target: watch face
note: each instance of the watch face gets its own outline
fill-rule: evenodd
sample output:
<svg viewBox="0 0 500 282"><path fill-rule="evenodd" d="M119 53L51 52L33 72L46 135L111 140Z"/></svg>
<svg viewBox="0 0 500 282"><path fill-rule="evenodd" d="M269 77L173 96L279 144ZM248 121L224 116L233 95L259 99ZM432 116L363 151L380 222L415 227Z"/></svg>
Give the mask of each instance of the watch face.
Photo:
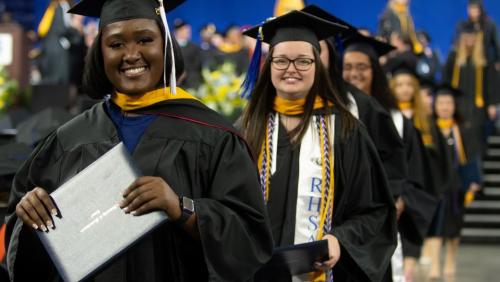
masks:
<svg viewBox="0 0 500 282"><path fill-rule="evenodd" d="M193 200L186 197L183 197L183 209L186 211L193 213L194 211L194 202Z"/></svg>

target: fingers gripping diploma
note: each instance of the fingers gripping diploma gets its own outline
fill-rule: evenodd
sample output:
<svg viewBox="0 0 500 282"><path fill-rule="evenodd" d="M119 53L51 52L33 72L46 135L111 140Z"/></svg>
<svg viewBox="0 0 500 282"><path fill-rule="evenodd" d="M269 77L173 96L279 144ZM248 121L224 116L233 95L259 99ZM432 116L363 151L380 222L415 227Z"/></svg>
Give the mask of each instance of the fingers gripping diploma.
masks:
<svg viewBox="0 0 500 282"><path fill-rule="evenodd" d="M340 246L338 240L332 235L328 234L323 237L323 239L327 239L328 243L329 254L329 258L327 261L319 262L315 262L314 267L318 270L325 271L329 270L333 268L340 258Z"/></svg>
<svg viewBox="0 0 500 282"><path fill-rule="evenodd" d="M131 213L132 215L137 216L156 210L161 210L165 211L170 219L175 221L181 217L181 212L179 202L179 198L169 185L160 177L143 176L139 178L126 189L123 193L123 199L120 203L120 207L127 213Z"/></svg>
<svg viewBox="0 0 500 282"><path fill-rule="evenodd" d="M44 232L48 232L50 228L55 229L54 223L52 216L58 216L58 211L55 204L49 194L42 188L36 187L26 194L16 206L16 215L22 220L25 225L30 226L36 230L39 230Z"/></svg>

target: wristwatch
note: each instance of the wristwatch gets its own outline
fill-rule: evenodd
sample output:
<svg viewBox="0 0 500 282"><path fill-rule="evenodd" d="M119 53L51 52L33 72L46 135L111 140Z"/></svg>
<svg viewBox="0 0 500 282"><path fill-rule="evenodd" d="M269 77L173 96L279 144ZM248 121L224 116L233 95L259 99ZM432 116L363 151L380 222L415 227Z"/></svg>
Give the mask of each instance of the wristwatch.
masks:
<svg viewBox="0 0 500 282"><path fill-rule="evenodd" d="M182 226L189 218L195 211L194 206L194 201L188 197L180 196L179 199L181 211L181 217L173 222L177 225Z"/></svg>

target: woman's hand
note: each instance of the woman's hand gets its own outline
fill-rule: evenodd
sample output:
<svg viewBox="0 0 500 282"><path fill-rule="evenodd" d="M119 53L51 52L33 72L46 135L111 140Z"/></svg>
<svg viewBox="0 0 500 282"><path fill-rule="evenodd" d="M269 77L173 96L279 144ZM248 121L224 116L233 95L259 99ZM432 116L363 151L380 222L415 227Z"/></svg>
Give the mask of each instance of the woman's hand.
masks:
<svg viewBox="0 0 500 282"><path fill-rule="evenodd" d="M174 221L180 218L182 213L180 208L179 197L165 181L160 177L143 176L138 179L124 191L123 196L124 198L120 204L120 206L126 213L130 213L136 216L141 215L156 210L162 210L166 212L170 220Z"/></svg>
<svg viewBox="0 0 500 282"><path fill-rule="evenodd" d="M487 113L490 120L492 121L496 120L497 116L497 110L496 105L489 105L487 108Z"/></svg>
<svg viewBox="0 0 500 282"><path fill-rule="evenodd" d="M328 242L329 256L329 260L322 262L315 262L314 267L318 270L326 271L332 269L338 261L340 258L341 253L340 250L340 246L338 241L337 238L332 235L328 234L322 238L327 240Z"/></svg>
<svg viewBox="0 0 500 282"><path fill-rule="evenodd" d="M24 224L30 226L36 230L41 230L48 233L49 228L54 228L54 224L51 216L56 216L58 212L52 200L47 192L43 188L37 187L31 191L26 194L16 206L16 215L22 220Z"/></svg>
<svg viewBox="0 0 500 282"><path fill-rule="evenodd" d="M397 220L399 220L401 216L405 209L405 204L401 196L399 197L398 197L395 203L395 205L397 213Z"/></svg>
<svg viewBox="0 0 500 282"><path fill-rule="evenodd" d="M474 193L478 192L479 191L481 187L478 183L472 182L469 186L468 191Z"/></svg>

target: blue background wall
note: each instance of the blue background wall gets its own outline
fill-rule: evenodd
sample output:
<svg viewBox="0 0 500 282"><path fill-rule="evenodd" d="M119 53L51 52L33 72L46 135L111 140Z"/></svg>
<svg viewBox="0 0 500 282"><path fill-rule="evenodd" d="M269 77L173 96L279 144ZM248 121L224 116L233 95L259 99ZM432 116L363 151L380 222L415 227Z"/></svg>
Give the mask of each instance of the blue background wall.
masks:
<svg viewBox="0 0 500 282"><path fill-rule="evenodd" d="M188 0L185 4L169 15L170 22L176 18L181 18L192 24L194 39L198 40L197 32L200 26L208 22L214 22L220 30L231 24L246 25L254 25L266 18L272 16L274 7L274 0ZM430 34L433 40L433 45L439 49L444 56L450 48L456 24L460 20L466 18L466 10L467 0L412 0L411 9L417 29L424 29ZM316 4L357 26L369 28L372 32L376 32L378 18L386 4L386 0L305 0L306 4ZM489 15L494 19L496 23L500 23L500 0L484 0L484 4ZM35 0L35 18L40 19L49 0Z"/></svg>

